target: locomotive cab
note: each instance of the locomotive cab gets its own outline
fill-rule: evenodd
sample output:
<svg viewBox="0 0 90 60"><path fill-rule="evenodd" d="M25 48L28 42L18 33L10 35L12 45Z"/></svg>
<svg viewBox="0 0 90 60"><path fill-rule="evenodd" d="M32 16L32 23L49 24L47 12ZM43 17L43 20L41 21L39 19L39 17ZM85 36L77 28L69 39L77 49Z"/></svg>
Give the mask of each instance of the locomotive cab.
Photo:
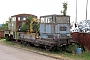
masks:
<svg viewBox="0 0 90 60"><path fill-rule="evenodd" d="M69 40L70 34L70 16L58 15L47 15L45 16L41 16L40 19L40 33L41 39L48 40L58 41L61 45L62 44L67 43L68 38ZM64 41L66 42L62 42L62 40Z"/></svg>

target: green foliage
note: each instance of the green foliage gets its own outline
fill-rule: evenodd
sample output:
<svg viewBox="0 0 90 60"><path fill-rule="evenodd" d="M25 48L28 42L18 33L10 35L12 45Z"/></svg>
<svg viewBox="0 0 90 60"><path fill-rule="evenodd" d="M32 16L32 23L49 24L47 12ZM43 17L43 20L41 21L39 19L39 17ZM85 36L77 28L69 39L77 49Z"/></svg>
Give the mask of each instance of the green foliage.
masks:
<svg viewBox="0 0 90 60"><path fill-rule="evenodd" d="M0 38L1 41L3 38Z"/></svg>
<svg viewBox="0 0 90 60"><path fill-rule="evenodd" d="M31 15L27 20L26 22L27 23L23 22L21 28L20 26L21 31L24 31L25 32L30 29L30 23L33 17Z"/></svg>
<svg viewBox="0 0 90 60"><path fill-rule="evenodd" d="M30 23L33 17L31 15L27 20L27 24L30 25Z"/></svg>
<svg viewBox="0 0 90 60"><path fill-rule="evenodd" d="M20 26L21 31L25 31L24 32L28 30L29 29L29 25L28 25L24 22L23 21L21 28Z"/></svg>
<svg viewBox="0 0 90 60"><path fill-rule="evenodd" d="M67 52L71 53L75 52L76 48L76 46L73 42L73 44L68 46L66 49Z"/></svg>
<svg viewBox="0 0 90 60"><path fill-rule="evenodd" d="M25 31L30 30L30 24L34 17L35 18L34 16L29 16L31 17L27 18L27 21L23 23L22 22L22 26L20 26L20 31ZM37 32L39 28L39 24L37 22L33 22L32 25L34 32Z"/></svg>
<svg viewBox="0 0 90 60"><path fill-rule="evenodd" d="M34 16L30 16L27 20L27 22L26 23L22 23L22 26L20 27L21 31L26 31L30 29L30 22L32 21L33 17ZM35 22L32 24L34 32L37 32L39 28L39 24L36 22Z"/></svg>
<svg viewBox="0 0 90 60"><path fill-rule="evenodd" d="M68 57L73 59L71 60L90 60L90 51L86 52L84 52L81 54L72 55L71 53L65 53L61 54L64 56L62 57Z"/></svg>
<svg viewBox="0 0 90 60"><path fill-rule="evenodd" d="M39 24L36 22L35 22L31 25L33 25L33 28L34 32L37 32L39 28Z"/></svg>
<svg viewBox="0 0 90 60"><path fill-rule="evenodd" d="M9 41L11 39L7 36L5 37L6 41Z"/></svg>
<svg viewBox="0 0 90 60"><path fill-rule="evenodd" d="M3 30L3 27L1 25L0 30Z"/></svg>
<svg viewBox="0 0 90 60"><path fill-rule="evenodd" d="M33 17L34 16L30 16L27 20L26 25L27 28L25 29L28 30L30 29L30 23Z"/></svg>
<svg viewBox="0 0 90 60"><path fill-rule="evenodd" d="M11 22L11 17L7 18L9 19L8 22Z"/></svg>
<svg viewBox="0 0 90 60"><path fill-rule="evenodd" d="M67 5L68 5L65 1L63 4L63 11L60 12L63 13L64 16L66 16L67 11L66 13L67 9Z"/></svg>
<svg viewBox="0 0 90 60"><path fill-rule="evenodd" d="M11 22L11 18L9 16L8 21L7 20L5 24L2 24L2 27L1 25L0 30L8 30L8 22Z"/></svg>
<svg viewBox="0 0 90 60"><path fill-rule="evenodd" d="M8 24L6 23L7 24L2 24L2 27L1 25L0 30L8 30Z"/></svg>
<svg viewBox="0 0 90 60"><path fill-rule="evenodd" d="M77 43L72 43L72 44L66 47L66 51L70 53L76 53L76 48L82 48L83 49L80 43L76 42Z"/></svg>

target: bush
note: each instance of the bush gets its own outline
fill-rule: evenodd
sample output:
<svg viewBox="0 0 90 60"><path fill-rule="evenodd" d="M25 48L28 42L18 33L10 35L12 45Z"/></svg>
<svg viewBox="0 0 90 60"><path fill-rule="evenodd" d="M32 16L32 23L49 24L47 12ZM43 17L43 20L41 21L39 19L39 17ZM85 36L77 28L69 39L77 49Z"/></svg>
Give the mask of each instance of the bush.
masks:
<svg viewBox="0 0 90 60"><path fill-rule="evenodd" d="M75 54L76 52L76 48L82 48L81 44L77 42L76 43L72 43L72 44L66 47L66 51L69 53L71 53Z"/></svg>
<svg viewBox="0 0 90 60"><path fill-rule="evenodd" d="M76 49L76 45L74 43L71 45L67 46L66 51L69 53L74 53Z"/></svg>
<svg viewBox="0 0 90 60"><path fill-rule="evenodd" d="M9 41L11 39L7 36L5 37L6 41Z"/></svg>

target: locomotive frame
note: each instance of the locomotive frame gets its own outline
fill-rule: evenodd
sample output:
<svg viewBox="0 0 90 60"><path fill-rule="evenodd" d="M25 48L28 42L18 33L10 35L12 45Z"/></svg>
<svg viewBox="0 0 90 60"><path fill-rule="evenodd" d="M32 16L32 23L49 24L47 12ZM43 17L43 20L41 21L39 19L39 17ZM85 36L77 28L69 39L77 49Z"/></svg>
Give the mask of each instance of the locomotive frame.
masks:
<svg viewBox="0 0 90 60"><path fill-rule="evenodd" d="M26 42L28 42L37 46L43 46L47 49L49 49L49 50L58 45L58 46L67 45L71 43L70 30L70 16L66 15L67 16L61 15L47 15L45 16L40 16L40 31L39 32L40 36L36 38L35 33L32 33L28 35L24 33L20 32L18 32L19 39L18 39L21 43ZM13 39L13 35L12 38L10 39ZM16 39L15 39L16 41L18 40Z"/></svg>

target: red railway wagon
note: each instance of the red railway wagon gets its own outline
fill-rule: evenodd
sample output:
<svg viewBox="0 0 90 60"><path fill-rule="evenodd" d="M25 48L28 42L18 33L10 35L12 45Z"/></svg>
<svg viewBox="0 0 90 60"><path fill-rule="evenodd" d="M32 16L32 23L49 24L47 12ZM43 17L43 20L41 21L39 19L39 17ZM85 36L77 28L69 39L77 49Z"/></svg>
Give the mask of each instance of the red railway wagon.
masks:
<svg viewBox="0 0 90 60"><path fill-rule="evenodd" d="M4 38L4 31L0 31L0 38Z"/></svg>

